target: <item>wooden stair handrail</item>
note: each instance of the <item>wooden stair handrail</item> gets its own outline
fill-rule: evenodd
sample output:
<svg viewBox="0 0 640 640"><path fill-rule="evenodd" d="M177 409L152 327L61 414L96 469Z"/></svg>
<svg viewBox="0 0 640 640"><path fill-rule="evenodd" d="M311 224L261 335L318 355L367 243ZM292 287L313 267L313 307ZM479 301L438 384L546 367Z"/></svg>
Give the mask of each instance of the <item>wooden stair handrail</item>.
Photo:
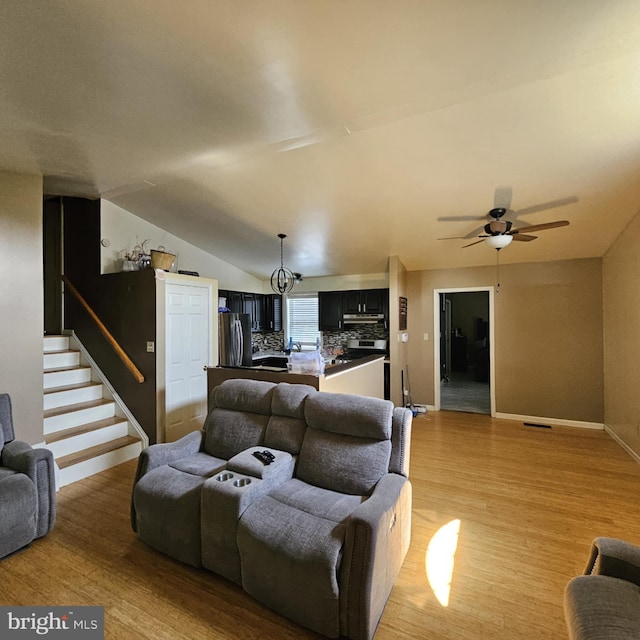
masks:
<svg viewBox="0 0 640 640"><path fill-rule="evenodd" d="M122 361L138 383L143 383L145 379L143 375L111 334L103 323L80 293L66 276L62 275L61 277L66 286L76 298L87 312L118 356Z"/></svg>

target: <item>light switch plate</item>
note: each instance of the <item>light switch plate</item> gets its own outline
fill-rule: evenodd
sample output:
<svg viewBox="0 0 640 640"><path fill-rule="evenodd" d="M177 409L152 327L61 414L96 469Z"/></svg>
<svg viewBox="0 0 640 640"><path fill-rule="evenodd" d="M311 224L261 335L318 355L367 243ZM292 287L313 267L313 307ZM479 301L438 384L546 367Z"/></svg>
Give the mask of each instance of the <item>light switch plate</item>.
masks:
<svg viewBox="0 0 640 640"><path fill-rule="evenodd" d="M146 351L149 353L153 353L155 349L155 343L152 341L147 341L146 346Z"/></svg>

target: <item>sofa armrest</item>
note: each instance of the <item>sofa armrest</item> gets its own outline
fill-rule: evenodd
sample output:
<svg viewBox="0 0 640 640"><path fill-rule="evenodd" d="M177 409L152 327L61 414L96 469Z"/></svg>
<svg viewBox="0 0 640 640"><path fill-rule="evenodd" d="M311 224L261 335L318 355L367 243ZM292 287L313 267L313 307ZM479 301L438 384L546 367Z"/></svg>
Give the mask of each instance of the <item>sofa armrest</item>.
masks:
<svg viewBox="0 0 640 640"><path fill-rule="evenodd" d="M204 440L204 430L200 430L192 432L173 442L169 443L160 443L149 446L140 453L138 460L136 472L133 484L134 489L138 481L146 474L156 468L173 462L201 451ZM137 532L136 515L132 491L130 506L130 516L132 529Z"/></svg>
<svg viewBox="0 0 640 640"><path fill-rule="evenodd" d="M171 463L182 458L192 455L201 451L204 437L204 431L201 430L192 432L173 442L150 445L140 453L134 484L147 473L160 466Z"/></svg>
<svg viewBox="0 0 640 640"><path fill-rule="evenodd" d="M640 586L640 547L624 541L611 538L600 537L593 540L590 557L584 572L587 575L604 575L625 580Z"/></svg>
<svg viewBox="0 0 640 640"><path fill-rule="evenodd" d="M36 537L41 537L47 534L54 526L56 514L55 473L53 455L50 450L42 448L34 448L25 442L15 440L4 445L2 452L2 465L15 471L26 475L32 480L36 487L38 504L38 511L36 527Z"/></svg>
<svg viewBox="0 0 640 640"><path fill-rule="evenodd" d="M411 530L411 504L412 490L410 481L401 475L389 473L379 481L371 496L355 510L348 521L340 591L341 605L341 634L357 640L369 640L374 634L385 605L409 547Z"/></svg>

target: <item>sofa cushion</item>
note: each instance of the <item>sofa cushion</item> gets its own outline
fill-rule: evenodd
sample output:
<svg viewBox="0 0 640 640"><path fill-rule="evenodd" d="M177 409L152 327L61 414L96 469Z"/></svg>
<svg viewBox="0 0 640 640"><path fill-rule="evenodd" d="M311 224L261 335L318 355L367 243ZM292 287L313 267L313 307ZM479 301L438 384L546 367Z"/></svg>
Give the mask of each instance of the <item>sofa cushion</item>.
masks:
<svg viewBox="0 0 640 640"><path fill-rule="evenodd" d="M201 503L201 491L206 478L201 476L183 472L166 465L154 469L142 477L134 487L133 496L138 534L146 543L158 550L178 560L197 567L201 566L200 515Z"/></svg>
<svg viewBox="0 0 640 640"><path fill-rule="evenodd" d="M288 506L337 523L344 521L367 499L363 496L351 495L337 492L310 485L298 479L294 478L274 490L269 494L271 498Z"/></svg>
<svg viewBox="0 0 640 640"><path fill-rule="evenodd" d="M591 575L573 578L568 584L565 591L565 610L566 620L571 640L637 640L640 636L640 587L624 580L607 576Z"/></svg>
<svg viewBox="0 0 640 640"><path fill-rule="evenodd" d="M297 466L296 477L310 484L334 491L356 495L369 495L381 477L388 472L391 450L391 441L356 437L307 428Z"/></svg>
<svg viewBox="0 0 640 640"><path fill-rule="evenodd" d="M305 417L308 424L300 454L296 476L305 482L338 492L356 495L368 495L382 476L388 473L391 453L391 440L393 404L385 400L345 394L319 393L308 397L305 403Z"/></svg>
<svg viewBox="0 0 640 640"><path fill-rule="evenodd" d="M261 381L232 379L224 382L215 389L211 396L213 407L206 419L204 427L205 432L204 451L218 458L228 459L246 449L263 443L265 430L271 413L271 403L275 384Z"/></svg>
<svg viewBox="0 0 640 640"><path fill-rule="evenodd" d="M381 440L387 440L391 438L392 417L394 405L389 401L355 395L328 393L320 393L309 396L304 406L306 423L310 426L325 431L341 434Z"/></svg>
<svg viewBox="0 0 640 640"><path fill-rule="evenodd" d="M293 455L299 455L306 427L304 416L304 407L306 399L309 395L317 393L314 387L305 385L281 383L274 390L272 402L272 415L268 423L265 435L265 444L276 449L287 451Z"/></svg>
<svg viewBox="0 0 640 640"><path fill-rule="evenodd" d="M169 466L174 469L190 474L203 477L210 477L225 467L226 460L210 455L204 452L199 452L179 459L170 463Z"/></svg>
<svg viewBox="0 0 640 640"><path fill-rule="evenodd" d="M346 529L346 525L292 507L267 495L246 509L238 525L238 544L241 560L242 586L246 591L268 607L318 633L334 638L339 636L339 591L338 578Z"/></svg>
<svg viewBox="0 0 640 640"><path fill-rule="evenodd" d="M231 379L223 382L215 389L212 397L215 407L244 412L270 415L272 402L273 392L276 386L274 383L253 380Z"/></svg>

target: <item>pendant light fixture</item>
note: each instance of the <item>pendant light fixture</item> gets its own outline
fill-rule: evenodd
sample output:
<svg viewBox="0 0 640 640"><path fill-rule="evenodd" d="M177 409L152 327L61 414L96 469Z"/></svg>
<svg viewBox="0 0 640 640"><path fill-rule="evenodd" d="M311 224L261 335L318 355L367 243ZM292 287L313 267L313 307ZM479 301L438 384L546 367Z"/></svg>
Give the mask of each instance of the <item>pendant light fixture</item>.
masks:
<svg viewBox="0 0 640 640"><path fill-rule="evenodd" d="M291 270L285 267L284 268L283 253L283 242L287 235L281 233L277 235L280 239L281 247L281 262L280 267L274 270L271 277L271 286L273 291L278 294L285 294L291 291L295 283L295 277Z"/></svg>

